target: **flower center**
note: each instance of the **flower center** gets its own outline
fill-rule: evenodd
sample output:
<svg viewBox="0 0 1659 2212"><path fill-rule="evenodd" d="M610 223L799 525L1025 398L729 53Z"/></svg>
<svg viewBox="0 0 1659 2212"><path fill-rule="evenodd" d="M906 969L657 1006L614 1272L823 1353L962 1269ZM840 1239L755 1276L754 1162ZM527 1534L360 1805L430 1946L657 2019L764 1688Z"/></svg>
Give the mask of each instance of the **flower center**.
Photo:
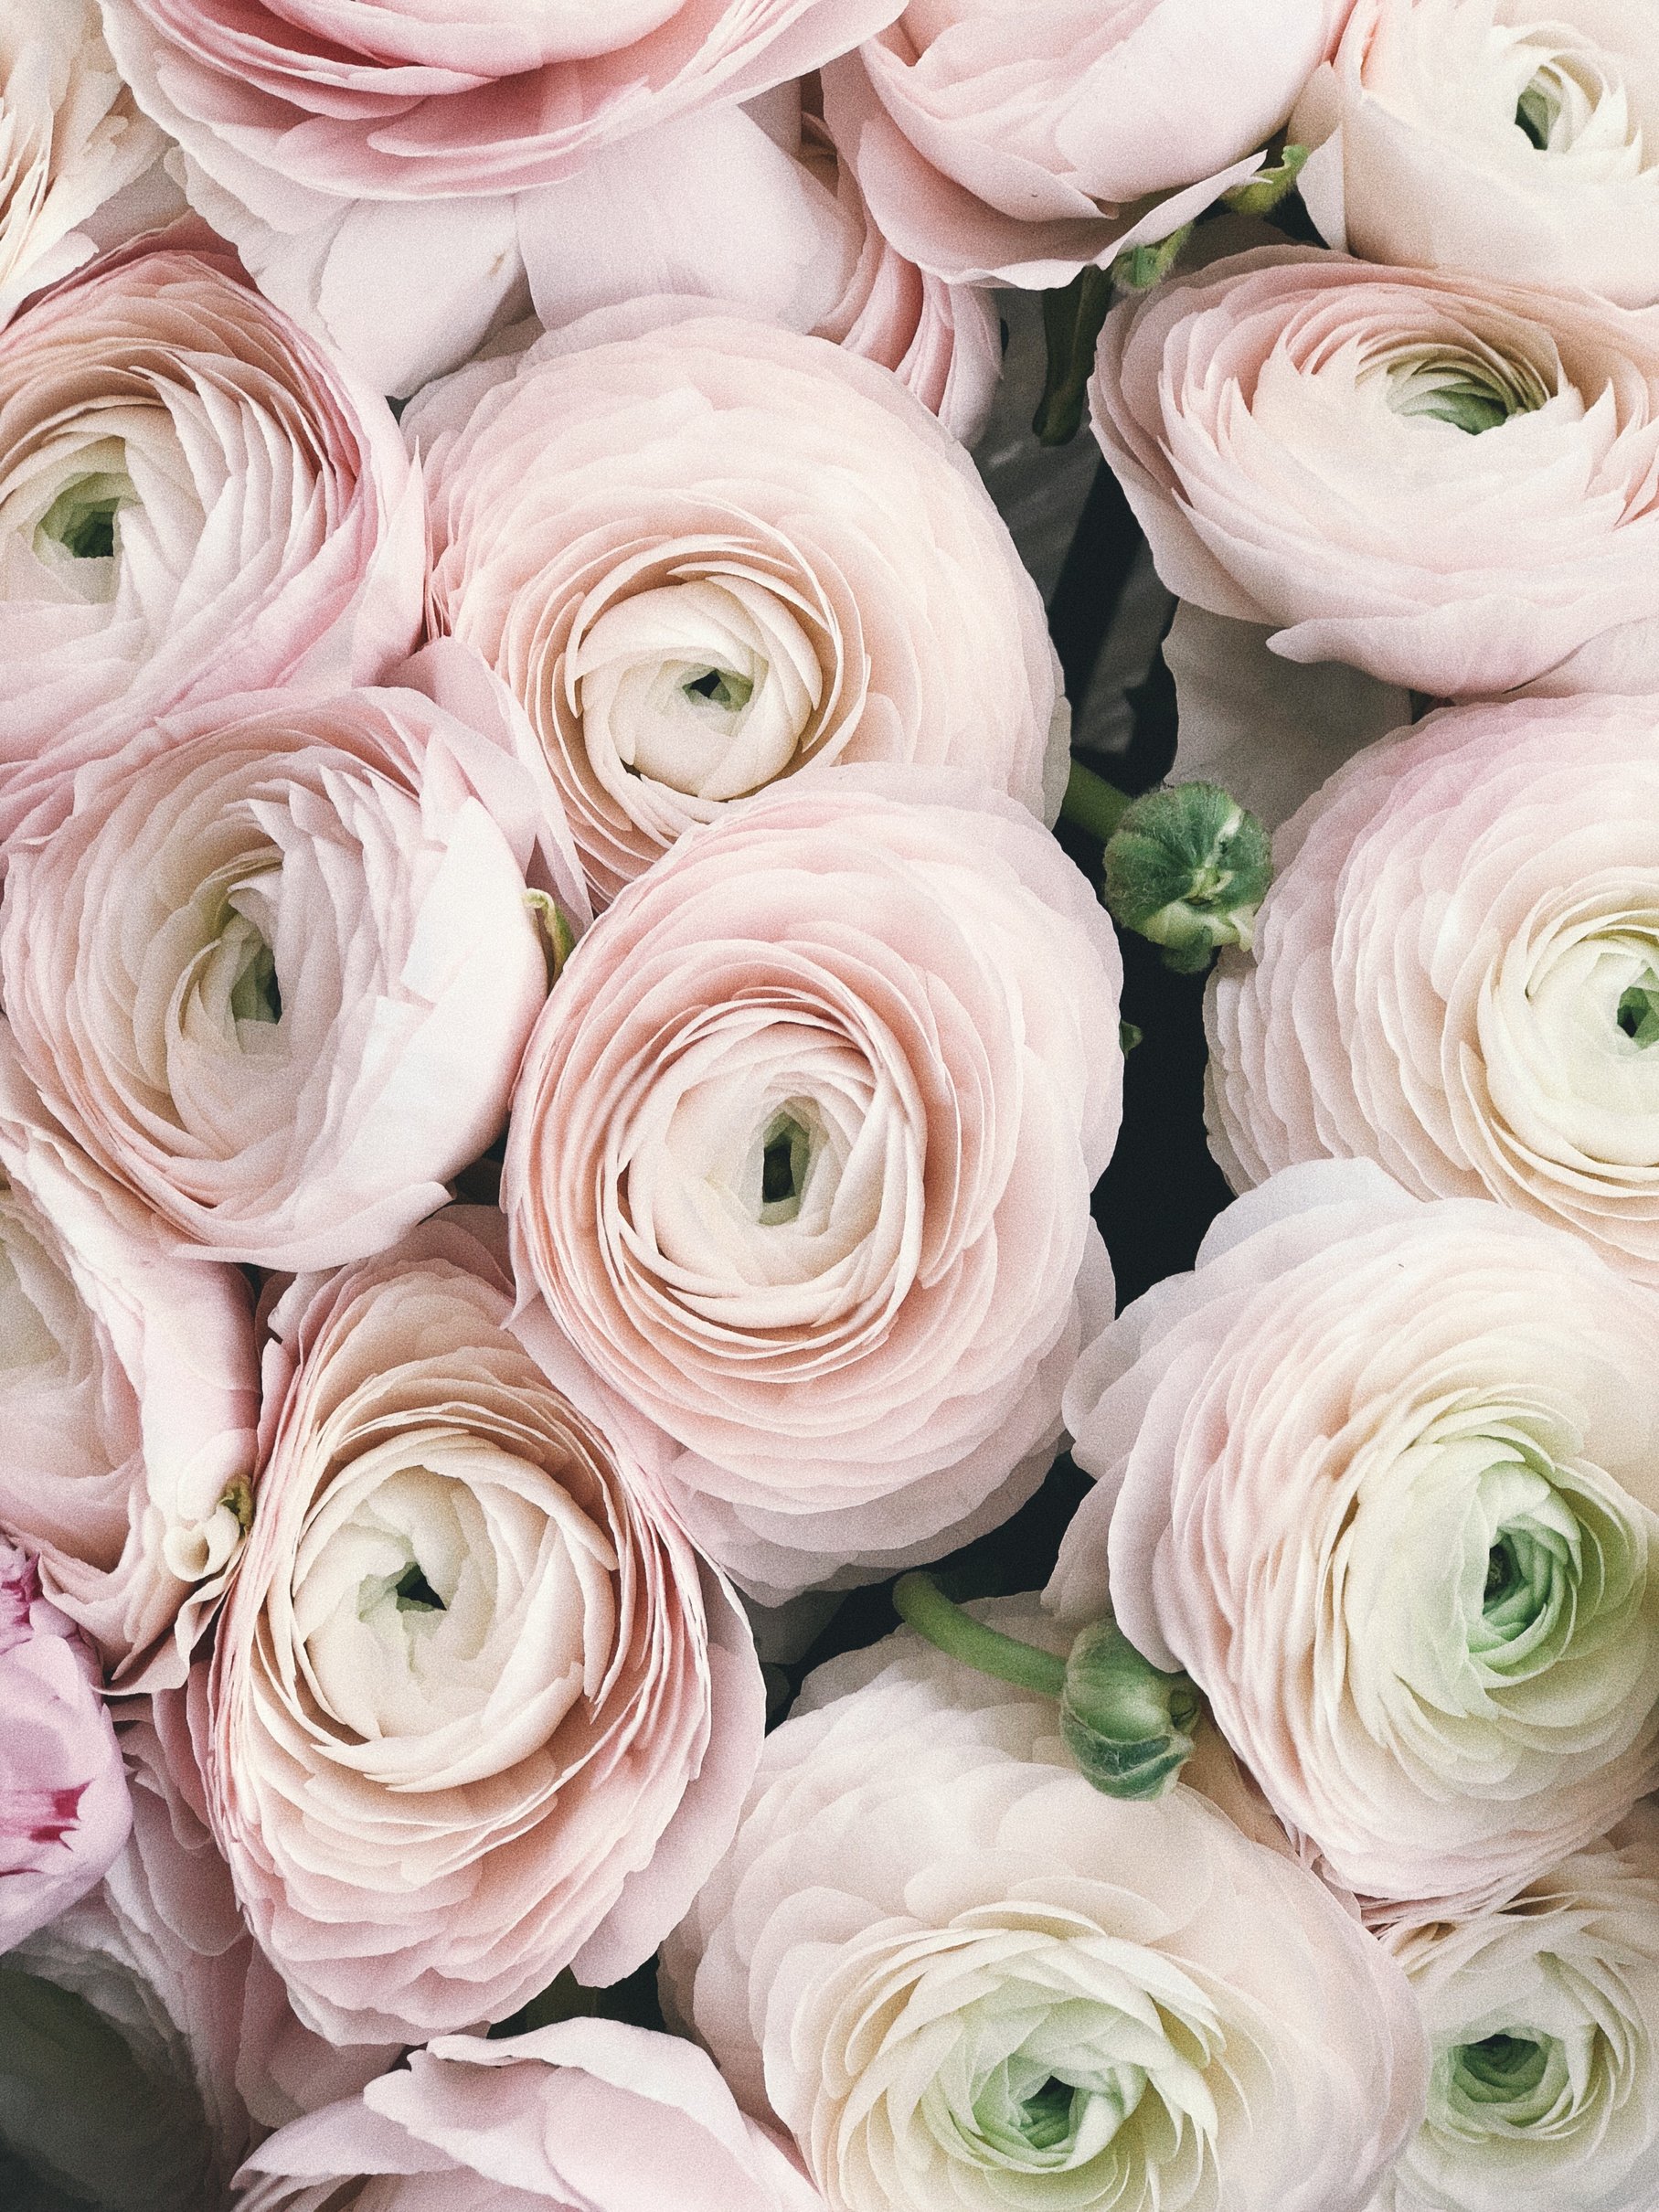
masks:
<svg viewBox="0 0 1659 2212"><path fill-rule="evenodd" d="M229 997L234 1019L274 1024L282 1020L282 1000L272 951L253 925L238 917L242 923L240 964L237 969Z"/></svg>
<svg viewBox="0 0 1659 2212"><path fill-rule="evenodd" d="M760 1163L760 1189L758 1219L767 1227L793 1221L799 1214L814 1157L812 1131L787 1107L773 1117L763 1136Z"/></svg>
<svg viewBox="0 0 1659 2212"><path fill-rule="evenodd" d="M81 474L68 481L37 526L37 547L56 546L77 560L104 560L113 558L118 545L118 516L122 507L133 503L136 495L130 477L122 470L102 470Z"/></svg>
<svg viewBox="0 0 1659 2212"><path fill-rule="evenodd" d="M701 702L726 715L739 714L749 703L756 687L753 680L735 671L712 666L683 680L679 689L696 711Z"/></svg>
<svg viewBox="0 0 1659 2212"><path fill-rule="evenodd" d="M1540 70L1536 74L1523 91L1517 103L1515 122L1538 151L1548 151L1553 131L1562 111L1562 95L1551 71Z"/></svg>
<svg viewBox="0 0 1659 2212"><path fill-rule="evenodd" d="M1650 968L1639 982L1625 989L1619 999L1615 1018L1620 1030L1638 1047L1645 1048L1659 1040L1659 976Z"/></svg>
<svg viewBox="0 0 1659 2212"><path fill-rule="evenodd" d="M1478 354L1457 347L1430 345L1410 349L1389 361L1386 374L1388 404L1394 412L1409 419L1428 417L1474 436L1499 427L1513 417L1542 408L1552 396L1540 374L1528 363L1507 361L1494 353Z"/></svg>

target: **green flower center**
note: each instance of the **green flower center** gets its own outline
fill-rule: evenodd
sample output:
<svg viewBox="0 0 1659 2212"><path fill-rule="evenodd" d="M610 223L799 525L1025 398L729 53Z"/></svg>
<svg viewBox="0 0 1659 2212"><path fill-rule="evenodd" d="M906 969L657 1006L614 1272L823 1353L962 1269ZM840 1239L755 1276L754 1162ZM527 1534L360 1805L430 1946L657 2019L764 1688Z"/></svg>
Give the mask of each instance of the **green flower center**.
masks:
<svg viewBox="0 0 1659 2212"><path fill-rule="evenodd" d="M1659 975L1650 969L1641 981L1626 989L1619 1000L1616 1016L1618 1026L1623 1035L1643 1049L1659 1040Z"/></svg>
<svg viewBox="0 0 1659 2212"><path fill-rule="evenodd" d="M411 1563L392 1585L392 1594L399 1612L431 1612L446 1611L445 1601L432 1587L418 1563Z"/></svg>
<svg viewBox="0 0 1659 2212"><path fill-rule="evenodd" d="M754 689L753 681L733 671L709 666L682 683L680 687L684 697L695 707L706 702L724 713L737 714L749 703Z"/></svg>
<svg viewBox="0 0 1659 2212"><path fill-rule="evenodd" d="M122 471L100 471L72 478L63 488L37 526L37 538L59 547L76 559L109 559L114 556L117 543L117 516L122 508L133 503L136 495L131 479Z"/></svg>
<svg viewBox="0 0 1659 2212"><path fill-rule="evenodd" d="M1543 378L1530 364L1506 360L1495 354L1427 344L1391 359L1387 369L1388 403L1396 413L1408 418L1424 417L1449 424L1473 436L1498 428L1514 417L1542 408L1553 395Z"/></svg>
<svg viewBox="0 0 1659 2212"><path fill-rule="evenodd" d="M1520 96L1515 118L1515 122L1537 150L1547 152L1555 125L1561 112L1563 103L1560 92L1541 70L1530 81Z"/></svg>
<svg viewBox="0 0 1659 2212"><path fill-rule="evenodd" d="M812 1162L813 1143L810 1129L786 1108L774 1116L762 1139L760 1220L769 1226L791 1222L798 1217Z"/></svg>
<svg viewBox="0 0 1659 2212"><path fill-rule="evenodd" d="M1073 2131L1072 2111L1078 2092L1070 2085L1051 2075L1039 2088L1021 2101L1015 2124L1020 2135L1034 2150L1049 2150L1065 2140Z"/></svg>
<svg viewBox="0 0 1659 2212"><path fill-rule="evenodd" d="M232 1016L239 1021L255 1021L275 1025L282 1019L282 1005L272 951L261 936L250 934L231 989L229 1001Z"/></svg>
<svg viewBox="0 0 1659 2212"><path fill-rule="evenodd" d="M1543 2079L1548 2062L1548 2052L1537 2040L1499 2033L1457 2047L1453 2060L1454 2072L1464 2093L1478 2101L1507 2101L1530 2094Z"/></svg>
<svg viewBox="0 0 1659 2212"><path fill-rule="evenodd" d="M1499 1526L1488 1550L1480 1618L1471 1636L1471 1649L1490 1667L1506 1675L1533 1673L1550 1663L1573 1630L1581 1564L1582 1536L1576 1516L1553 1487Z"/></svg>

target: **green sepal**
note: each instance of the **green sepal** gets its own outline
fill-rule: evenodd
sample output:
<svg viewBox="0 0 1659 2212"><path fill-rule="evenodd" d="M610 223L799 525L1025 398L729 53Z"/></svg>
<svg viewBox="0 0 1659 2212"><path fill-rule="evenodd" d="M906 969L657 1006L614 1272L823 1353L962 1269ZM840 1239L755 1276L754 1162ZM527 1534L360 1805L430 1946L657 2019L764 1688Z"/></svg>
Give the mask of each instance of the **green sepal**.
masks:
<svg viewBox="0 0 1659 2212"><path fill-rule="evenodd" d="M1193 1731L1201 1707L1196 1687L1184 1673L1168 1673L1152 1666L1108 1616L1083 1630L1071 1647L1060 1704L1061 1738L1082 1775L1100 1792L1124 1801L1149 1802L1168 1793L1194 1748Z"/></svg>
<svg viewBox="0 0 1659 2212"><path fill-rule="evenodd" d="M1267 216L1291 193L1310 156L1311 148L1298 144L1286 144L1276 165L1262 169L1245 183L1224 193L1221 198L1229 208L1249 216Z"/></svg>

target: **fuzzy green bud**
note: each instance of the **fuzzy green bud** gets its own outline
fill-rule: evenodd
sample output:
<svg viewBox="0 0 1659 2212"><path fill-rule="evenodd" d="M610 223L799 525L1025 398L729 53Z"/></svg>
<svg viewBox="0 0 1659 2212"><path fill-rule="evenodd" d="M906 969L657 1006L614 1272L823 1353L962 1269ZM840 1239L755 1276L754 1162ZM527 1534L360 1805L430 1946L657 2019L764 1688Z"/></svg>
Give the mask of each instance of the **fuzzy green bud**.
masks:
<svg viewBox="0 0 1659 2212"><path fill-rule="evenodd" d="M1165 964L1179 973L1198 973L1217 950L1228 945L1251 945L1255 916L1272 877L1271 842L1261 823L1215 785L1195 782L1150 792L1130 806L1104 849L1106 905L1118 923L1164 948Z"/></svg>
<svg viewBox="0 0 1659 2212"><path fill-rule="evenodd" d="M1186 1674L1159 1671L1143 1657L1109 1616L1087 1627L1075 1641L1068 1661L1060 1707L1061 1739L1082 1773L1097 1790L1117 1798L1143 1802L1161 1797L1172 1788L1194 1747L1193 1730L1199 1714L1198 1693Z"/></svg>

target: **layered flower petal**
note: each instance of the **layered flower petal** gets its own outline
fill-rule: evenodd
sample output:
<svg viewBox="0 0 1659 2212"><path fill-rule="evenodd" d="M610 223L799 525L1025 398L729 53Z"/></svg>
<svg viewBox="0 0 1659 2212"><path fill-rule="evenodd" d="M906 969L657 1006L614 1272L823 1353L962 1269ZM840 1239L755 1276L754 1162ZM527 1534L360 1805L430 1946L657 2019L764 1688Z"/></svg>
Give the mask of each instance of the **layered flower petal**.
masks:
<svg viewBox="0 0 1659 2212"><path fill-rule="evenodd" d="M1128 246L1164 239L1250 176L1340 29L1346 0L1115 0L1105 7L1061 0L912 0L893 23L825 73L826 106L881 230L908 260L946 280L1061 286L1084 266L1105 267Z"/></svg>
<svg viewBox="0 0 1659 2212"><path fill-rule="evenodd" d="M121 230L120 201L159 160L165 144L161 133L139 114L103 41L96 0L7 0L0 9L0 324L31 294L69 272Z"/></svg>
<svg viewBox="0 0 1659 2212"><path fill-rule="evenodd" d="M1511 1897L1550 1863L1603 1833L1659 1776L1659 1399L1648 1355L1659 1308L1571 1236L1481 1201L1416 1202L1368 1163L1288 1169L1219 1217L1190 1276L1172 1278L1139 1300L1085 1353L1065 1398L1078 1461L1100 1479L1068 1531L1050 1593L1068 1619L1088 1620L1110 1600L1123 1632L1155 1665L1185 1668L1206 1694L1217 1722L1311 1861L1364 1898L1379 1922L1473 1911Z"/></svg>
<svg viewBox="0 0 1659 2212"><path fill-rule="evenodd" d="M99 1883L125 1841L132 1822L123 1763L101 1698L96 1661L66 1617L41 1596L37 1568L27 1553L0 1542L0 1956L11 1950Z"/></svg>
<svg viewBox="0 0 1659 2212"><path fill-rule="evenodd" d="M990 2212L1197 2211L1357 2212L1421 2114L1423 2042L1399 1969L1335 1898L1287 1856L1244 1833L1193 1787L1140 1805L1104 1798L1069 1763L1051 1703L967 1670L908 1632L817 1671L792 1716L770 1739L733 1847L665 1952L665 1982L675 2010L711 2048L747 2110L782 2117L833 2212ZM1071 1640L1026 1598L973 1609L1003 1631L1061 1653Z"/></svg>
<svg viewBox="0 0 1659 2212"><path fill-rule="evenodd" d="M1659 2150L1659 1812L1643 1805L1613 1834L1537 1877L1502 1912L1397 1932L1390 1943L1409 1976L1430 2040L1432 2066L1428 2117L1378 2196L1378 2212L1552 2212L1569 2203L1577 2212L1645 2212Z"/></svg>
<svg viewBox="0 0 1659 2212"><path fill-rule="evenodd" d="M236 1270L166 1252L146 1211L73 1144L45 1108L20 1066L8 1026L0 1024L0 1527L35 1550L45 1592L92 1641L116 1688L176 1686L239 1552L251 1511L257 1370L248 1286Z"/></svg>
<svg viewBox="0 0 1659 2212"><path fill-rule="evenodd" d="M1270 248L1215 262L1115 309L1106 321L1090 391L1094 431L1151 542L1164 583L1210 612L1274 627L1271 649L1296 662L1339 661L1437 698L1481 697L1542 681L1554 691L1652 689L1659 658L1659 324L1587 296L1526 289L1470 273L1377 268L1315 250Z"/></svg>
<svg viewBox="0 0 1659 2212"><path fill-rule="evenodd" d="M499 1216L449 1210L375 1263L296 1281L272 1312L260 1513L215 1643L207 1776L214 1822L246 1913L305 2018L337 2042L409 2039L509 2015L570 1964L589 1983L615 1981L647 1959L725 1847L759 1748L763 1700L750 1633L733 1597L654 1500L662 1441L589 1376L542 1313L515 1313Z"/></svg>
<svg viewBox="0 0 1659 2212"><path fill-rule="evenodd" d="M221 242L194 224L105 261L56 290L0 335L0 831L9 835L42 786L112 752L145 716L273 685L323 686L375 680L412 648L420 624L424 555L420 489L385 403L255 294Z"/></svg>
<svg viewBox="0 0 1659 2212"><path fill-rule="evenodd" d="M765 2129L742 2113L705 2054L686 2041L604 2020L581 2020L499 2040L452 2036L412 2055L409 2068L370 2084L359 2100L314 2114L261 2146L244 2168L238 2212L420 2212L441 2202L451 2212L502 2212L503 2207L552 2207L562 2212L822 2212L823 2200Z"/></svg>
<svg viewBox="0 0 1659 2212"><path fill-rule="evenodd" d="M587 320L513 356L477 363L422 395L404 419L428 474L433 533L432 622L484 656L522 704L539 737L599 903L652 865L686 829L779 778L852 761L899 760L970 770L1037 813L1063 765L1067 724L1037 594L967 458L888 374L827 345L766 325L656 303Z"/></svg>
<svg viewBox="0 0 1659 2212"><path fill-rule="evenodd" d="M697 1540L749 1589L775 1600L845 1569L854 1581L931 1557L1006 1517L1042 1476L1058 1439L1058 1385L1110 1296L1110 1277L1088 1202L1117 1133L1121 1086L1116 941L1087 884L1031 817L959 776L851 768L770 792L686 839L603 914L573 956L532 1039L515 1101L503 1181L518 1268L597 1369L686 1448L671 1471L676 1502Z"/></svg>
<svg viewBox="0 0 1659 2212"><path fill-rule="evenodd" d="M1362 754L1314 794L1275 842L1276 878L1258 920L1253 956L1228 954L1207 999L1211 1143L1237 1188L1292 1162L1328 1155L1373 1157L1420 1196L1484 1195L1574 1229L1642 1280L1659 1286L1659 1070L1650 1048L1659 1034L1659 711L1652 703L1584 699L1480 707L1442 713Z"/></svg>
<svg viewBox="0 0 1659 2212"><path fill-rule="evenodd" d="M1527 0L1358 0L1334 60L1314 75L1292 121L1292 132L1315 149L1298 183L1327 241L1369 260L1404 265L1465 268L1538 287L1578 286L1633 308L1659 302L1659 45L1643 0L1553 0L1546 11Z"/></svg>
<svg viewBox="0 0 1659 2212"><path fill-rule="evenodd" d="M210 1257L285 1268L335 1264L381 1249L445 1200L445 1184L500 1132L521 1051L547 992L547 958L526 884L554 883L569 916L586 913L580 883L557 843L558 805L504 725L486 737L419 691L401 687L321 697L269 692L170 718L145 730L98 776L80 779L69 819L58 821L66 792L13 851L0 934L0 974L19 1058L51 1111L106 1173L152 1207L177 1240Z"/></svg>

